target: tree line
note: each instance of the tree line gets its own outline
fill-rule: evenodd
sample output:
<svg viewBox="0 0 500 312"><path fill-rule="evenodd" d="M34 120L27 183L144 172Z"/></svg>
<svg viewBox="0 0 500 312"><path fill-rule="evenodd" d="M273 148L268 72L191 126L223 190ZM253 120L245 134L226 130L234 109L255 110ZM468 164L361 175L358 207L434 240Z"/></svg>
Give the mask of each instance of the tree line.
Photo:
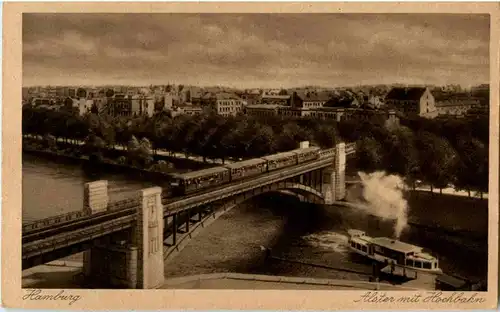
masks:
<svg viewBox="0 0 500 312"><path fill-rule="evenodd" d="M230 158L253 158L297 148L298 142L308 140L324 148L333 147L339 140L335 124L311 120L291 119L285 119L272 116L264 117L254 117L241 114L237 116L225 117L212 113L194 116L182 115L173 118L164 113L157 114L150 118L143 116L134 118L124 117L112 117L108 115L99 115L91 113L81 116L65 111L56 111L27 106L23 110L22 128L23 134L44 135L49 134L65 142L86 141L86 145L101 148L120 146L126 149L132 138L139 140L146 138L150 144L153 155L159 150L200 156L206 159L220 159L224 161Z"/></svg>
<svg viewBox="0 0 500 312"><path fill-rule="evenodd" d="M360 170L370 171L383 170L403 176L414 186L415 181L421 180L430 185L431 189L436 188L440 189L451 186L458 190L467 190L470 196L470 190L480 191L481 197L483 192L488 192L489 156L489 120L487 115L482 117L463 119L444 119L432 120L419 117L409 117L401 118L401 126L391 131L369 125L350 125L355 130L350 134L357 139L357 165Z"/></svg>
<svg viewBox="0 0 500 312"><path fill-rule="evenodd" d="M68 143L79 141L85 142L83 153L98 153L104 149L119 146L130 152L127 159L121 159L120 163L131 162L139 166L147 166L150 162L150 155L160 150L200 156L204 159L242 159L258 157L297 148L298 142L307 140L323 148L333 147L340 141L357 142L356 167L360 170L367 172L382 170L403 176L411 184L418 180L440 189L452 184L458 189L488 192L488 167L489 129L488 117L467 119L432 120L417 117L401 118L401 126L390 130L379 120L347 120L339 121L273 116L250 116L241 114L236 116L225 117L212 113L193 116L183 115L172 117L162 112L151 117L115 117L91 113L81 116L65 111L55 111L28 106L23 108L22 134L49 135Z"/></svg>

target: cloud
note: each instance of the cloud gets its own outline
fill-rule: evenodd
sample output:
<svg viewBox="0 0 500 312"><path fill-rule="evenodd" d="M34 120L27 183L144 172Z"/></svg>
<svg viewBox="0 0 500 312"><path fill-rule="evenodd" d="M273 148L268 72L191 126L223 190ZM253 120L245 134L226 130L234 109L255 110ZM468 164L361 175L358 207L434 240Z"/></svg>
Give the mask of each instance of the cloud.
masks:
<svg viewBox="0 0 500 312"><path fill-rule="evenodd" d="M489 78L489 17L484 15L428 14L132 14L23 14L23 84L102 84L125 83L141 84L174 82L188 84L222 84L242 87L269 86L275 87L307 84L334 85L387 82L450 83L471 84L487 82Z"/></svg>

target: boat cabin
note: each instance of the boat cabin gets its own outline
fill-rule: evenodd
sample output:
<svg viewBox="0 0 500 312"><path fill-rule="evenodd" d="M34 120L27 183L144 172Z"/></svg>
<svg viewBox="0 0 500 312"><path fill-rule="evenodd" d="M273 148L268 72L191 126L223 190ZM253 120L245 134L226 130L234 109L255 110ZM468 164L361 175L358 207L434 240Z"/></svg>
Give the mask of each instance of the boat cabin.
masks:
<svg viewBox="0 0 500 312"><path fill-rule="evenodd" d="M381 237L373 238L366 235L363 231L352 229L348 231L350 248L357 253L363 255L380 262L384 262L406 267L439 272L438 259L427 253L423 252L423 248L386 237Z"/></svg>
<svg viewBox="0 0 500 312"><path fill-rule="evenodd" d="M351 238L349 239L349 243L351 247L357 250L361 253L367 255L369 254L369 248L371 240L371 237L365 235L364 232L356 230L350 230L349 233Z"/></svg>
<svg viewBox="0 0 500 312"><path fill-rule="evenodd" d="M372 243L370 253L379 255L383 257L395 260L397 264L420 269L434 270L438 269L438 260L429 254L425 253L421 247L416 246L399 241L384 237L379 238L373 238L371 242Z"/></svg>

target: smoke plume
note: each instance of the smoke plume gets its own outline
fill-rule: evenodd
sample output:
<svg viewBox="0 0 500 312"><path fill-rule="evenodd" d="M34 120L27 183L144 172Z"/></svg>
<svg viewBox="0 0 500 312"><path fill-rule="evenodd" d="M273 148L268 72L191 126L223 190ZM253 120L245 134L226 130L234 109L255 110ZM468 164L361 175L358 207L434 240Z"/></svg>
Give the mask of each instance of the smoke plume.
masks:
<svg viewBox="0 0 500 312"><path fill-rule="evenodd" d="M394 232L396 239L398 240L403 230L407 225L407 216L408 204L403 195L405 185L401 177L394 175L388 175L384 172L377 172L366 174L362 172L358 172L363 188L362 194L363 199L369 204L364 206L368 213L386 219L395 219L396 221Z"/></svg>

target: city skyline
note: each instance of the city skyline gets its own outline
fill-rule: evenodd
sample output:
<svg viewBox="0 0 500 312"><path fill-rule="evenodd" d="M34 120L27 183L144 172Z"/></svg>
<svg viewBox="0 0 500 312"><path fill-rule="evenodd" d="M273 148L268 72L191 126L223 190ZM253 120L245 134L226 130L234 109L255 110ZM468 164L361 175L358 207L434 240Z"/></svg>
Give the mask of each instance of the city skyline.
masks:
<svg viewBox="0 0 500 312"><path fill-rule="evenodd" d="M329 87L350 85L407 84L433 84L438 85L459 84L465 87L489 82L489 15L455 14L174 14L28 14L23 14L23 86L48 85L146 85L153 84L220 85L237 88L286 88L310 85Z"/></svg>

